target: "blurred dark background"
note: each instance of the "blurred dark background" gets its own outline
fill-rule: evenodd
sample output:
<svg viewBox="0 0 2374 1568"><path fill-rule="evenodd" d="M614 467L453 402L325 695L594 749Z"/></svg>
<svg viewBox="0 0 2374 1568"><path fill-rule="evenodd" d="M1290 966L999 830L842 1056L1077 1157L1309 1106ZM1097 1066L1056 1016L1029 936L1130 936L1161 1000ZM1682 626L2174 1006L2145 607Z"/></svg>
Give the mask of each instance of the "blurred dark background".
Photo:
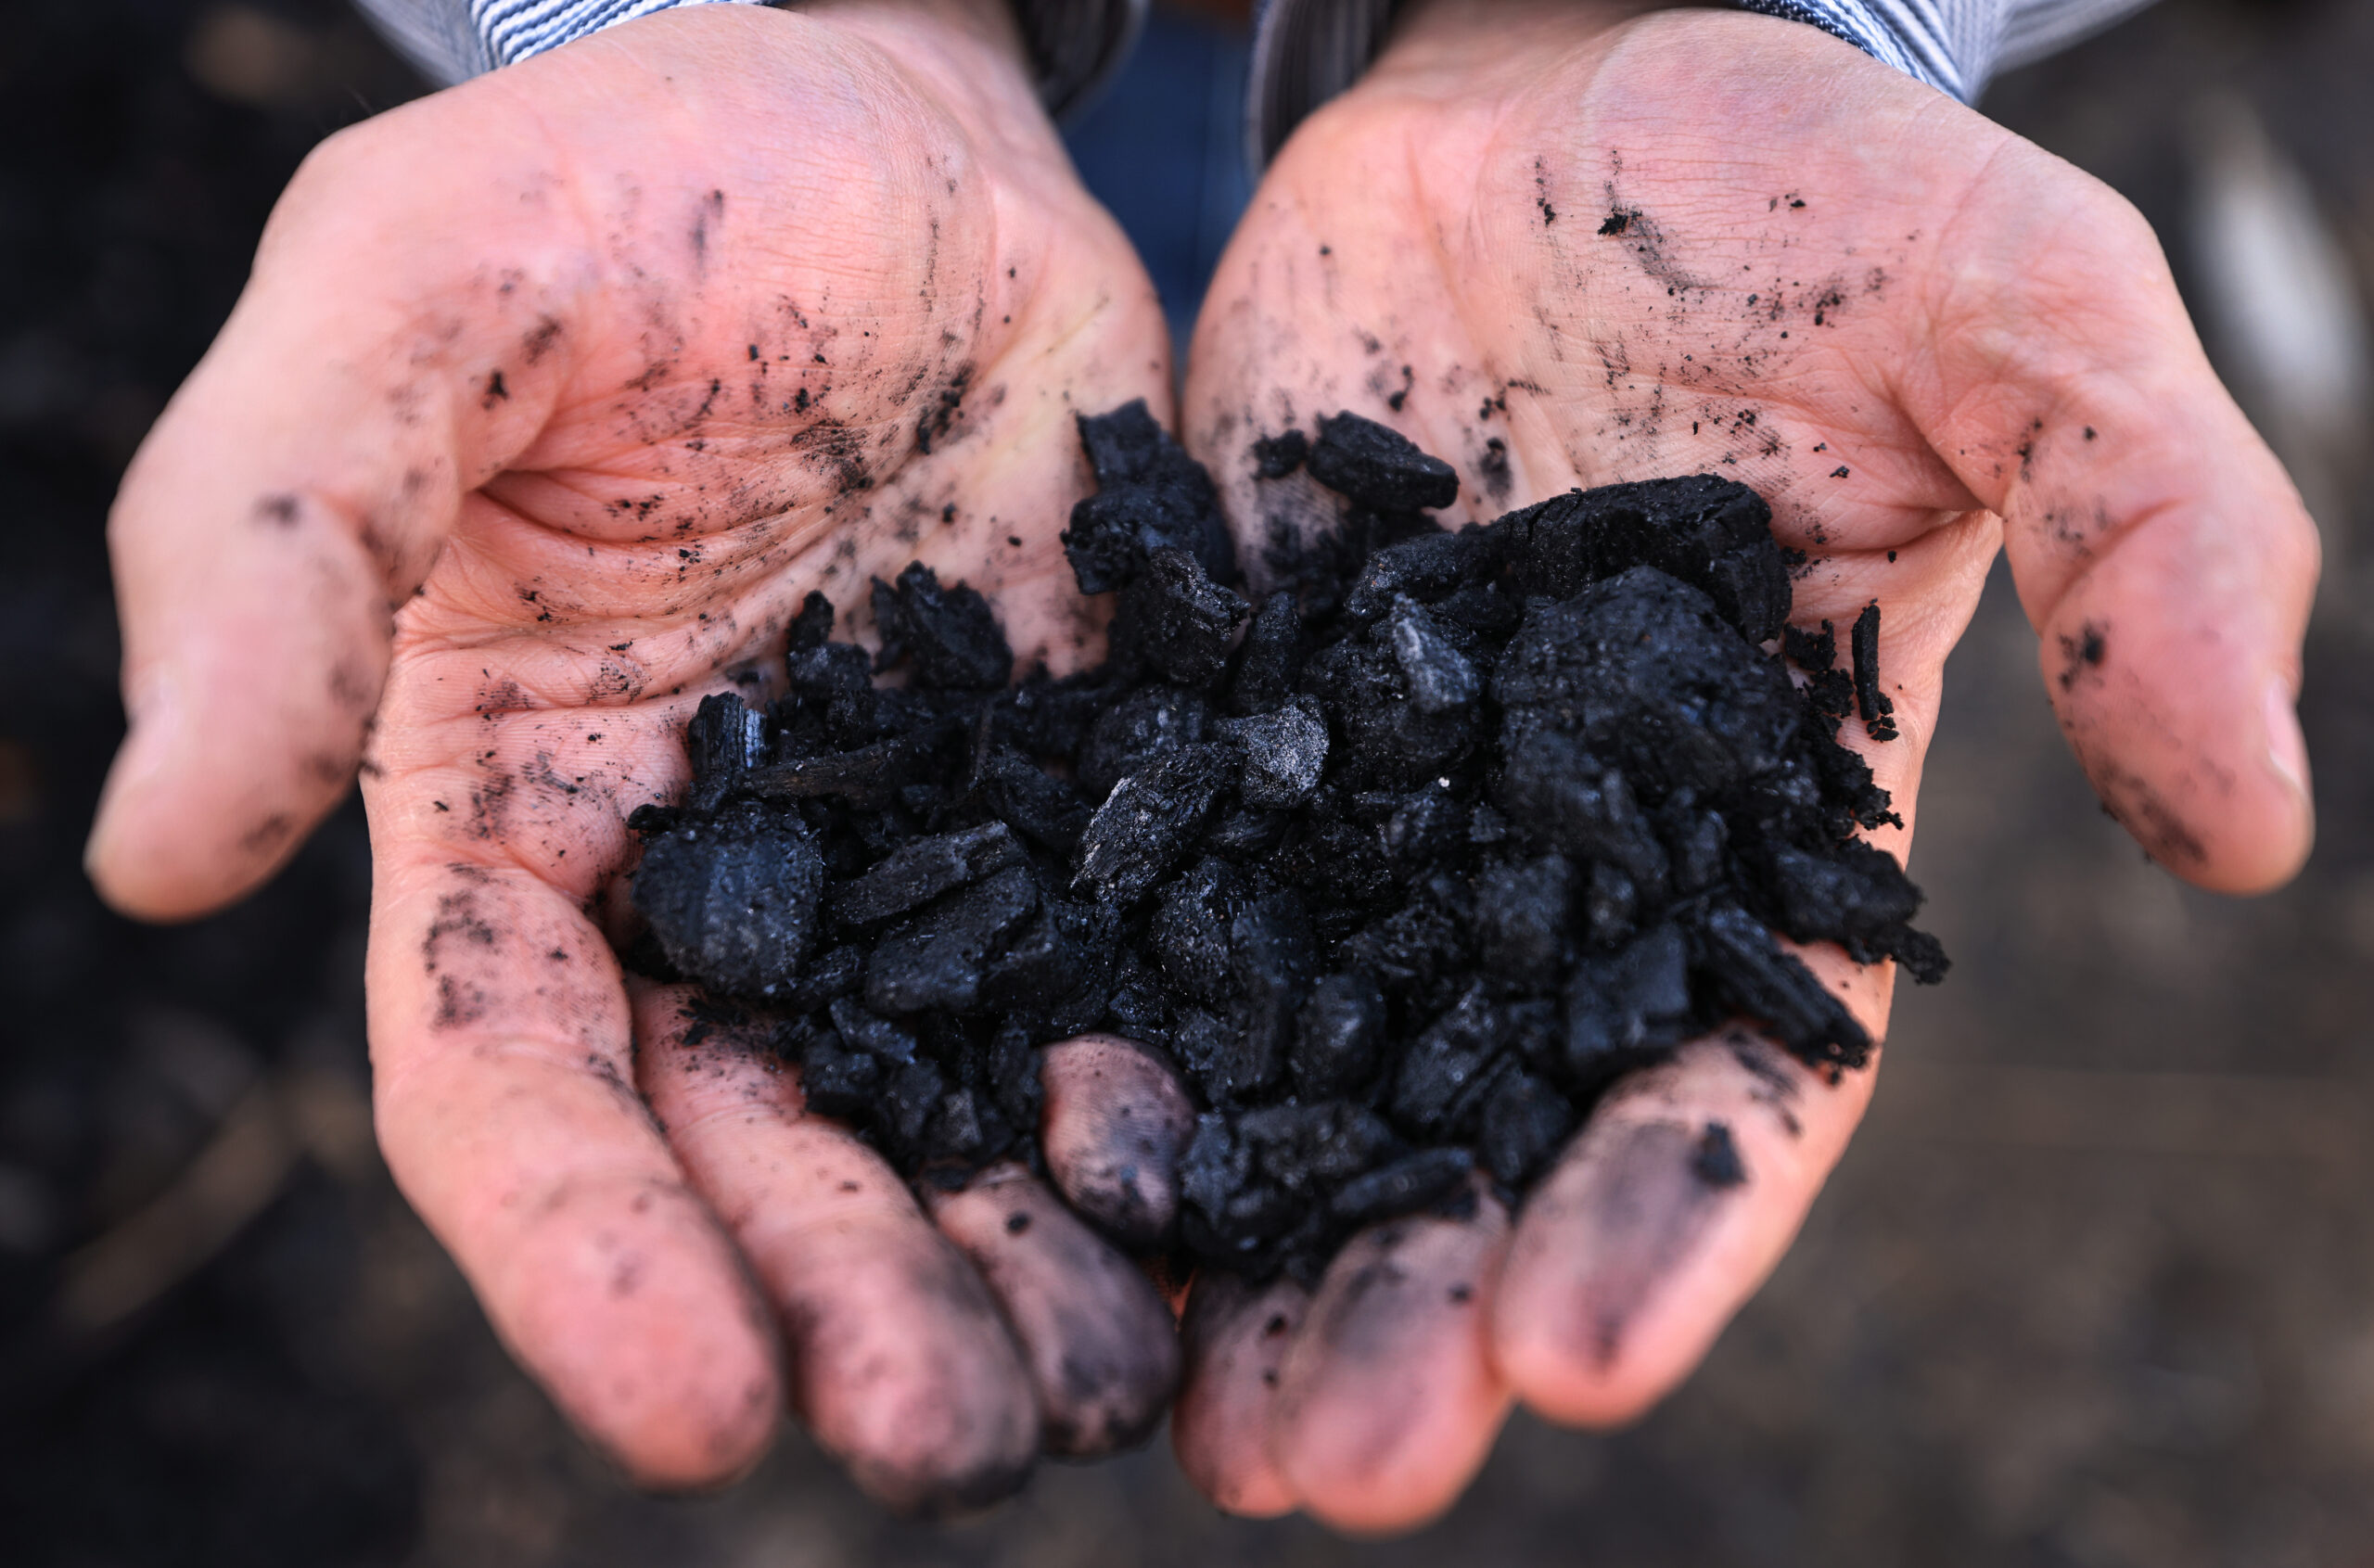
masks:
<svg viewBox="0 0 2374 1568"><path fill-rule="evenodd" d="M2002 582L1953 660L1915 865L1959 969L1946 988L1906 995L1874 1111L1792 1256L1686 1389L1634 1431L1595 1437L1516 1422L1467 1500L1433 1530L1383 1548L1219 1518L1189 1492L1162 1446L1113 1465L1046 1469L1025 1497L983 1519L936 1530L884 1519L795 1434L749 1484L707 1502L653 1502L620 1487L504 1358L455 1274L388 1183L369 1141L359 975L369 864L351 807L262 896L211 922L156 932L105 913L79 874L79 847L120 721L102 518L123 462L230 307L271 200L310 144L419 87L337 0L9 0L0 23L0 1559L36 1565L733 1564L1551 1562L2315 1567L2374 1563L2374 571L2368 563L2366 300L2374 287L2374 0L2174 0L1994 87L1989 112L2120 187L2158 224L2221 366L2296 470L2326 530L2329 574L2308 651L2305 710L2323 827L2316 860L2292 888L2250 904L2189 893L2159 873L2098 812L2041 700L2032 636ZM1082 166L1130 223L1182 323L1244 191L1233 159L1241 38L1171 12L1130 81L1072 130Z"/></svg>

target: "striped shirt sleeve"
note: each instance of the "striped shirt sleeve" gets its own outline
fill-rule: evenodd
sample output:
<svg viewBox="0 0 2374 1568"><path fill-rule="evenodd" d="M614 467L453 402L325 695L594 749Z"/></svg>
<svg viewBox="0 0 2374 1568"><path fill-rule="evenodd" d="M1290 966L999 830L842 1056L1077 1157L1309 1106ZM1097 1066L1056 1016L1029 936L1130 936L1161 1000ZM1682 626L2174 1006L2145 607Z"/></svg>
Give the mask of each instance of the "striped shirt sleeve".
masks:
<svg viewBox="0 0 2374 1568"><path fill-rule="evenodd" d="M358 6L383 35L434 83L449 85L494 68L518 62L606 27L681 6L713 4L773 4L776 0L356 0ZM1118 69L1142 27L1150 0L1013 0L1014 9L1033 65L1040 95L1052 112L1060 113L1086 100Z"/></svg>
<svg viewBox="0 0 2374 1568"><path fill-rule="evenodd" d="M2040 57L2143 6L2150 0L1731 0L1739 7L1813 25L1855 45L1884 63L1967 102L1975 101L1994 71ZM1247 96L1247 142L1256 166L1266 163L1300 119L1352 83L1381 47L1396 0L1264 0L1257 19Z"/></svg>

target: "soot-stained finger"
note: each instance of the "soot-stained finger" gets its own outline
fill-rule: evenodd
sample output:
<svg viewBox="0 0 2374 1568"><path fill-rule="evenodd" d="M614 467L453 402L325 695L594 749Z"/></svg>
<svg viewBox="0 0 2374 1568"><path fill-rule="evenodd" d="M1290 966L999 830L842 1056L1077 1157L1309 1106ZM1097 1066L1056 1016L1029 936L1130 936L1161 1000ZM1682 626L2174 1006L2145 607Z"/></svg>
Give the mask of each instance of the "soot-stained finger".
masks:
<svg viewBox="0 0 2374 1568"><path fill-rule="evenodd" d="M1478 1194L1470 1217L1418 1216L1376 1226L1356 1237L1330 1264L1282 1366L1271 1434L1272 1452L1302 1508L1333 1526L1360 1532L1394 1532L1422 1523L1449 1507L1481 1466L1510 1405L1510 1397L1490 1360L1484 1323L1510 1229L1506 1212L1494 1199Z"/></svg>
<svg viewBox="0 0 2374 1568"><path fill-rule="evenodd" d="M382 862L375 888L369 989L377 1134L395 1180L467 1276L499 1334L572 1420L640 1484L674 1490L717 1485L745 1471L764 1451L779 1419L782 1385L775 1334L722 1227L692 1187L632 1087L627 1001L609 949L575 903L513 867Z"/></svg>
<svg viewBox="0 0 2374 1568"><path fill-rule="evenodd" d="M1046 1094L1040 1137L1050 1177L1074 1209L1118 1244L1135 1253L1152 1250L1167 1239L1177 1217L1179 1161L1194 1129L1194 1108L1171 1071L1131 1042L1110 1036L1088 1036L1050 1046L1041 1062L1041 1081Z"/></svg>
<svg viewBox="0 0 2374 1568"><path fill-rule="evenodd" d="M1043 1449L1059 1457L1083 1460L1135 1447L1150 1436L1178 1383L1181 1358L1171 1313L1146 1277L1086 1227L1044 1184L1017 1165L987 1169L963 1191L933 1196L932 1212L941 1230L981 1272L1022 1344L1038 1394Z"/></svg>
<svg viewBox="0 0 2374 1568"><path fill-rule="evenodd" d="M1686 1046L1674 1062L1620 1084L1531 1195L1517 1225L1493 1304L1489 1328L1495 1360L1518 1397L1543 1416L1570 1424L1606 1425L1633 1419L1687 1374L1783 1254L1870 1099L1871 1071L1827 1077L1742 1028Z"/></svg>
<svg viewBox="0 0 2374 1568"><path fill-rule="evenodd" d="M1219 1510L1244 1517L1275 1517L1294 1510L1295 1495L1271 1454L1272 1419L1283 1361L1308 1307L1309 1292L1285 1279L1259 1287L1234 1276L1206 1272L1193 1281L1180 1330L1186 1377L1172 1417L1173 1447L1182 1472Z"/></svg>
<svg viewBox="0 0 2374 1568"><path fill-rule="evenodd" d="M978 1272L927 1220L897 1174L843 1127L804 1112L795 1080L751 1028L689 1026L689 988L637 986L640 1080L693 1179L721 1217L775 1307L790 1347L793 1407L816 1437L870 1494L892 1508L926 1516L970 1511L1010 1494L1026 1479L1038 1448L1039 1417L1026 1362Z"/></svg>

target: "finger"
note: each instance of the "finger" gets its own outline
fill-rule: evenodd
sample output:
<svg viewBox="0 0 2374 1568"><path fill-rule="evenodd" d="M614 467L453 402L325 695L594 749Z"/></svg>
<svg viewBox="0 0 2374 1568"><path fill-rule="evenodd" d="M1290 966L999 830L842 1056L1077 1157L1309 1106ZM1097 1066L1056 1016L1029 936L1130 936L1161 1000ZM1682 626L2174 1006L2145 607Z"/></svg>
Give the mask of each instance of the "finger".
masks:
<svg viewBox="0 0 2374 1568"><path fill-rule="evenodd" d="M1233 1276L1206 1272L1195 1277L1180 1330L1187 1377L1172 1416L1173 1447L1182 1472L1217 1508L1242 1517L1283 1516L1296 1506L1294 1491L1271 1456L1270 1436L1282 1362L1308 1307L1309 1292L1285 1279L1257 1287Z"/></svg>
<svg viewBox="0 0 2374 1568"><path fill-rule="evenodd" d="M1051 1179L1071 1206L1121 1247L1135 1254L1152 1251L1168 1238L1177 1215L1179 1161L1194 1130L1194 1108L1171 1071L1143 1050L1115 1036L1089 1036L1057 1043L1045 1051L1040 1066L1044 1103L1040 1133L1041 1149Z"/></svg>
<svg viewBox="0 0 2374 1568"><path fill-rule="evenodd" d="M696 1184L722 1217L779 1312L791 1350L794 1407L818 1440L871 1495L899 1510L929 1515L978 1508L1014 1492L1027 1476L1038 1447L1040 1422L1023 1358L979 1275L922 1214L903 1180L843 1127L805 1113L794 1080L760 1040L727 1028L692 1039L683 1012L689 988L639 987L636 1006L644 1081L654 1109Z"/></svg>
<svg viewBox="0 0 2374 1568"><path fill-rule="evenodd" d="M109 779L87 853L94 878L118 908L154 919L193 916L241 894L271 873L351 784L387 668L390 609L423 581L467 491L524 445L548 414L571 349L571 293L557 260L517 238L522 193L504 173L437 186L435 210L422 210L418 159L440 147L435 127L453 123L440 97L333 137L309 159L274 214L248 287L214 346L159 421L130 469L108 524L124 637L123 686L132 730ZM474 246L457 254L443 238L460 233L505 249L512 269L498 279Z"/></svg>
<svg viewBox="0 0 2374 1568"><path fill-rule="evenodd" d="M1586 1128L1527 1199L1493 1299L1489 1330L1495 1362L1516 1396L1543 1417L1571 1424L1603 1426L1632 1420L1690 1372L1785 1252L1868 1103L1874 1075L1866 1069L1828 1078L1742 1029L1687 1046L1672 1064L1627 1078L1598 1106ZM1852 981L1865 1013L1885 976L1859 970ZM1811 962L1833 985L1845 962Z"/></svg>
<svg viewBox="0 0 2374 1568"><path fill-rule="evenodd" d="M1275 1460L1304 1510L1336 1528L1366 1533L1404 1530L1435 1517L1453 1502L1480 1467L1509 1409L1509 1396L1490 1363L1484 1328L1492 1282L1508 1233L1507 1213L1489 1196L1479 1196L1471 1218L1416 1217L1374 1227L1356 1237L1330 1264L1282 1365L1270 1439Z"/></svg>
<svg viewBox="0 0 2374 1568"><path fill-rule="evenodd" d="M2194 883L2232 893L2264 890L2288 879L2304 857L2314 830L2304 750L2295 716L2301 645L2318 567L2317 537L2288 478L2217 380L2200 347L2148 224L2122 201L2022 143L1991 161L1957 225L1990 239L1958 255L1934 304L1937 379L1915 399L1927 435L1977 496L2005 517L2010 565L2040 642L2047 687L2064 732L2106 805L2156 860ZM2070 191L2069 201L2038 201L2037 191Z"/></svg>
<svg viewBox="0 0 2374 1568"><path fill-rule="evenodd" d="M938 1227L978 1268L1022 1345L1037 1393L1043 1451L1065 1458L1089 1459L1139 1446L1155 1427L1179 1379L1179 1349L1171 1314L1146 1277L1088 1229L1047 1187L1018 1166L1008 1164L984 1171L961 1192L932 1194L931 1209Z"/></svg>
<svg viewBox="0 0 2374 1568"><path fill-rule="evenodd" d="M382 861L375 894L368 971L376 1108L380 1144L399 1186L463 1268L502 1339L576 1423L641 1484L670 1488L717 1485L748 1469L772 1439L782 1399L775 1335L722 1228L687 1182L633 1089L627 1001L610 950L576 903L516 868Z"/></svg>

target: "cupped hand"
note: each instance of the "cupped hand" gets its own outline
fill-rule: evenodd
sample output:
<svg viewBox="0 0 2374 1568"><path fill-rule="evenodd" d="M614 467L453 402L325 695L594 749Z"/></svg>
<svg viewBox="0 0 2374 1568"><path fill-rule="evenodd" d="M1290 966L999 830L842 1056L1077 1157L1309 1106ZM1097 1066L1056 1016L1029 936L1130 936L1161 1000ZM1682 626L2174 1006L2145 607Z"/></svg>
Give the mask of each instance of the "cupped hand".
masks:
<svg viewBox="0 0 2374 1568"><path fill-rule="evenodd" d="M499 1332L575 1421L642 1482L713 1485L753 1464L789 1402L878 1496L917 1509L979 1501L1015 1484L1041 1447L1084 1455L1143 1435L1170 1390L1177 1351L1160 1298L1032 1177L1006 1168L924 1211L885 1163L839 1127L803 1115L797 1085L733 1029L688 1026L681 990L628 985L612 955L630 809L683 785L682 723L706 692L759 687L803 594L820 589L864 625L865 584L917 557L994 595L1018 656L1063 668L1091 644L1055 533L1088 480L1072 417L1142 396L1168 406L1168 347L1155 294L1118 231L1080 188L1031 92L1013 27L996 0L828 0L798 10L702 6L632 23L387 115L325 143L287 192L234 317L139 453L112 517L132 724L89 848L93 876L119 908L159 919L203 913L269 876L362 771L375 855L369 1016L380 1141L398 1182L467 1273ZM1054 1070L1055 1099L1092 1109L1099 1079Z"/></svg>
<svg viewBox="0 0 2374 1568"><path fill-rule="evenodd" d="M1258 478L1248 443L1346 408L1391 423L1461 472L1452 527L1579 486L1702 471L1739 478L1769 497L1783 543L1806 554L1793 619L1845 628L1870 601L1883 606L1882 667L1902 736L1881 744L1846 726L1906 822L1874 837L1902 856L1947 655L2001 546L2039 637L2046 694L2105 804L2171 872L2221 891L2266 889L2297 868L2312 835L2304 755L2292 710L2317 543L2290 482L2212 375L2148 225L2100 184L1812 27L1749 15L1509 0L1436 0L1412 13L1366 79L1298 128L1258 189L1202 311L1184 401L1185 440L1216 472L1254 574L1273 530L1326 527L1336 506L1305 477ZM1486 1198L1472 1222L1421 1217L1357 1240L1312 1292L1199 1278L1185 1310L1189 1372L1173 1429L1183 1467L1221 1506L1250 1514L1301 1509L1350 1529L1401 1528L1447 1508L1479 1465L1514 1400L1561 1422L1606 1425L1638 1415L1685 1374L1781 1255L1872 1092L1868 1071L1827 1078L1740 1028L1618 1086L1515 1216ZM1824 949L1808 958L1879 1037L1894 977ZM1747 1175L1731 1187L1692 1174L1705 1127L1727 1124Z"/></svg>

